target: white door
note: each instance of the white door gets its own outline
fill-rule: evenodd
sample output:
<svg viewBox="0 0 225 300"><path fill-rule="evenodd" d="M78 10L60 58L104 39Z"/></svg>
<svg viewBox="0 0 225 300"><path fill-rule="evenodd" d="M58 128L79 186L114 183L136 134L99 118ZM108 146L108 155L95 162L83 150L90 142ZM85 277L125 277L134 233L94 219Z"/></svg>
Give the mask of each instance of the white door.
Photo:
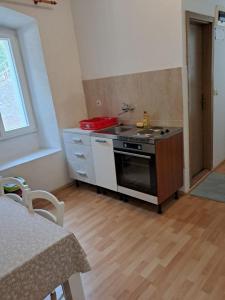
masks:
<svg viewBox="0 0 225 300"><path fill-rule="evenodd" d="M213 153L214 159L214 167L221 163L225 158L225 83L224 85L225 74L225 29L219 27L216 29L220 32L221 36L216 38L214 46L214 85L215 89L214 102L214 147Z"/></svg>
<svg viewBox="0 0 225 300"><path fill-rule="evenodd" d="M92 137L92 149L93 153L94 165L96 177L96 185L110 190L117 191L117 186L116 173L114 156L113 147L113 143L111 139L103 138Z"/></svg>

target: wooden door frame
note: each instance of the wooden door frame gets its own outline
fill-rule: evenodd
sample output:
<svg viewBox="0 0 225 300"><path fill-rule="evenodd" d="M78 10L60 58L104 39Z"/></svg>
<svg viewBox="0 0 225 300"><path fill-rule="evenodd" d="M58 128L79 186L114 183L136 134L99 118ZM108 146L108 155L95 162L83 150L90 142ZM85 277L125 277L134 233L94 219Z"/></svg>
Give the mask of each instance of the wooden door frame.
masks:
<svg viewBox="0 0 225 300"><path fill-rule="evenodd" d="M210 25L210 32L208 32L209 39L204 42L208 44L207 49L211 59L208 67L210 68L210 78L207 78L208 83L212 83L209 86L205 84L204 85L205 92L207 96L207 101L209 105L210 113L208 123L209 121L208 131L207 142L205 138L206 134L204 134L204 148L206 142L210 144L207 148L209 149L207 155L206 153L207 159L207 165L206 169L212 170L213 166L213 92L214 70L214 39L214 19L213 17L200 14L189 11L186 11L186 54L188 81L188 111L189 119L188 117L189 130L190 128L190 100L189 65L189 48L188 50L189 42L189 37L190 27L191 23L198 23L204 25ZM193 179L190 171L190 180L191 186L193 183ZM190 130L189 133L189 155L191 155L190 152ZM189 170L191 171L191 157L190 156L189 165ZM203 84L206 79L203 77ZM204 159L204 165L205 163L205 157Z"/></svg>

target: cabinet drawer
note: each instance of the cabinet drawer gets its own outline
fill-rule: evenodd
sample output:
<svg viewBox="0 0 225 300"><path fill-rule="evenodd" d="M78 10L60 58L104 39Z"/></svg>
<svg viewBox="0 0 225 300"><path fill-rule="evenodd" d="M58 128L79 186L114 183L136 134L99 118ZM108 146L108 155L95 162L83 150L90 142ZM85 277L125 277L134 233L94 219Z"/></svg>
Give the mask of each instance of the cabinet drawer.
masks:
<svg viewBox="0 0 225 300"><path fill-rule="evenodd" d="M69 169L71 177L81 181L93 184L95 184L95 175L94 171L93 166L88 163L82 163L84 162L79 163L78 161L74 161L68 160Z"/></svg>
<svg viewBox="0 0 225 300"><path fill-rule="evenodd" d="M69 144L65 144L65 148L68 161L69 160L74 161L78 161L82 162L89 161L89 163L92 163L92 156L91 147L86 146L82 145Z"/></svg>
<svg viewBox="0 0 225 300"><path fill-rule="evenodd" d="M68 144L83 145L89 145L91 144L91 140L90 136L86 135L79 134L73 133L64 133L64 142L65 144L70 143Z"/></svg>

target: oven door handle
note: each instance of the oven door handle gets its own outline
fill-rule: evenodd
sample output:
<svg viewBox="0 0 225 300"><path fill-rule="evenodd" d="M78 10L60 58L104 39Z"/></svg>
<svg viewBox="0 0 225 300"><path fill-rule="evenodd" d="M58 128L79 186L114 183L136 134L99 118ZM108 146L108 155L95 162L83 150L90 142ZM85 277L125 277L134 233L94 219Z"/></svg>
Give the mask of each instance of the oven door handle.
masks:
<svg viewBox="0 0 225 300"><path fill-rule="evenodd" d="M146 159L151 160L151 156L144 155L136 154L133 153L120 151L114 150L114 153L119 154L130 156L141 158L142 158Z"/></svg>

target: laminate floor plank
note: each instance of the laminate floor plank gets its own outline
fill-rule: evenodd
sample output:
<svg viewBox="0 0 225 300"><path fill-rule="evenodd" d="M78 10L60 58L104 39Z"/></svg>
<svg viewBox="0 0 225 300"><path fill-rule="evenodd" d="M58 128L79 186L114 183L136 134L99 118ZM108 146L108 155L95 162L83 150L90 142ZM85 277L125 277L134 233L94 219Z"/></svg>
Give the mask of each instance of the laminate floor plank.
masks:
<svg viewBox="0 0 225 300"><path fill-rule="evenodd" d="M185 195L167 205L162 215L156 214L154 206L132 198L128 203L120 202L116 194L109 192L105 195L96 194L95 188L84 184L78 188L71 186L56 195L65 202L65 217L64 226L75 233L87 254L93 271L82 275L87 300L183 300L225 300L225 204L189 195ZM225 169L225 167L220 166L220 171Z"/></svg>

